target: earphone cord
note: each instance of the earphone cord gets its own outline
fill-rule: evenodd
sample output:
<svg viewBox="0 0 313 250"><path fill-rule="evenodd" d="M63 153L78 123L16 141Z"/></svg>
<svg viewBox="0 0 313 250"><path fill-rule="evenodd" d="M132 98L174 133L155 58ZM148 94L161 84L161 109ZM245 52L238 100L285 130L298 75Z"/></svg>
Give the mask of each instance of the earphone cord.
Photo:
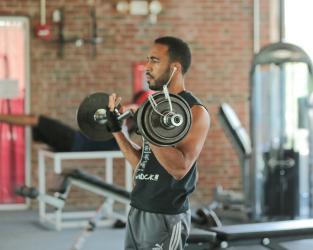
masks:
<svg viewBox="0 0 313 250"><path fill-rule="evenodd" d="M165 96L165 97L168 101L170 109L170 113L171 112L173 111L172 104L169 93L168 88L168 86L173 77L176 70L173 70L167 82L163 87L163 92ZM164 116L164 115L160 113L157 109L157 104L154 99L152 95L150 95L149 94L148 99L154 111L158 114L162 116Z"/></svg>

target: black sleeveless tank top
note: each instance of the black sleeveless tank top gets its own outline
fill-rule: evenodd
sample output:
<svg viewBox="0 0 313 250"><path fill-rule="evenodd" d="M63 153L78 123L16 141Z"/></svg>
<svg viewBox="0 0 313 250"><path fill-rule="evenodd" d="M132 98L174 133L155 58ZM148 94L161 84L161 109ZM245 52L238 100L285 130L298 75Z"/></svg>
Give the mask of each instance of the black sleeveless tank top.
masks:
<svg viewBox="0 0 313 250"><path fill-rule="evenodd" d="M143 141L142 155L137 167L135 174L135 185L131 194L131 206L146 211L155 213L174 214L182 213L189 209L188 195L195 189L196 179L196 162L191 168L182 180L175 180L160 164L151 150L147 141ZM200 100L199 100L189 92L184 91L178 94L180 96L189 104L190 108L195 105L203 105Z"/></svg>

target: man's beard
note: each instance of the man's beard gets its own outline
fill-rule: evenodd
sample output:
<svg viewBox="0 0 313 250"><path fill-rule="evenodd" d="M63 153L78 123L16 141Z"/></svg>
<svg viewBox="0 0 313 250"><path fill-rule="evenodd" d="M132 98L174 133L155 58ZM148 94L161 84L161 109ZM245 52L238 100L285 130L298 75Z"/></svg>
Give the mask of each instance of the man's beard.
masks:
<svg viewBox="0 0 313 250"><path fill-rule="evenodd" d="M159 91L163 90L163 86L166 84L169 79L170 75L170 69L169 69L161 75L157 80L156 78L153 84L152 84L148 80L149 88L152 90ZM153 77L152 80L154 79Z"/></svg>

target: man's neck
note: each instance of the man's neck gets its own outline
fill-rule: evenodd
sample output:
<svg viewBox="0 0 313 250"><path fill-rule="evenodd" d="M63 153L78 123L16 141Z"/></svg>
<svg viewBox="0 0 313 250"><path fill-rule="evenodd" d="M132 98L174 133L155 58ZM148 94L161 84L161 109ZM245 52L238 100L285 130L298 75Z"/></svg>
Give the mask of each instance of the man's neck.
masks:
<svg viewBox="0 0 313 250"><path fill-rule="evenodd" d="M185 90L185 87L184 80L183 76L177 76L175 77L174 77L170 83L168 88L169 92L173 94L177 94Z"/></svg>

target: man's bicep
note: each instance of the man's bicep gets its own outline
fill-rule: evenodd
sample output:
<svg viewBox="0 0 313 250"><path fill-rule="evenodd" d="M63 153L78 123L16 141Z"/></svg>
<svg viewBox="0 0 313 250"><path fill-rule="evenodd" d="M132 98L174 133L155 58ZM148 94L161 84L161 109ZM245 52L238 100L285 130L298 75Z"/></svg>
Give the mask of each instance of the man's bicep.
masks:
<svg viewBox="0 0 313 250"><path fill-rule="evenodd" d="M193 119L191 127L189 132L185 138L178 144L177 148L182 151L189 167L191 167L198 157L202 149L207 136L208 131L210 126L210 118L208 113L204 107L199 105L193 107L192 110Z"/></svg>

